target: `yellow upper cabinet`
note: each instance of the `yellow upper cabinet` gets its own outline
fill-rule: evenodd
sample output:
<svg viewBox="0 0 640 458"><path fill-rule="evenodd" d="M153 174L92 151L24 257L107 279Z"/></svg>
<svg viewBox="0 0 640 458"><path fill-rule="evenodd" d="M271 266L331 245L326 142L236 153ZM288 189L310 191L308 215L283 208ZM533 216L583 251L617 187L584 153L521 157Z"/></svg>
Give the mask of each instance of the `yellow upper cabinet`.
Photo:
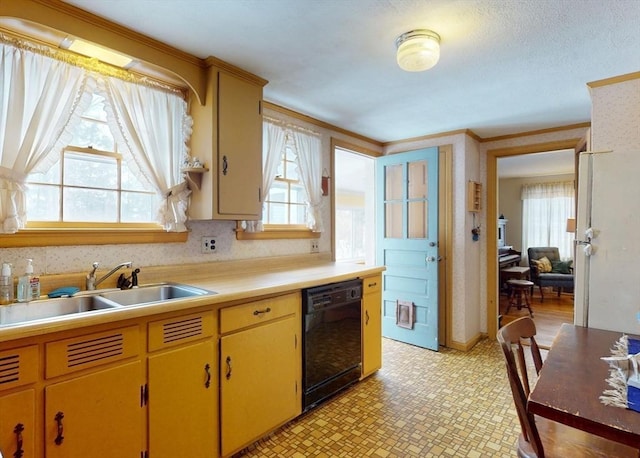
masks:
<svg viewBox="0 0 640 458"><path fill-rule="evenodd" d="M191 197L189 214L192 219L257 220L261 219L262 157L262 116L261 112L262 88L266 82L252 75L241 72L231 72L213 65L209 67L206 103L202 106L195 103L191 103L191 112L194 122L191 144L191 155L205 164L212 172L203 174L200 190L195 190Z"/></svg>

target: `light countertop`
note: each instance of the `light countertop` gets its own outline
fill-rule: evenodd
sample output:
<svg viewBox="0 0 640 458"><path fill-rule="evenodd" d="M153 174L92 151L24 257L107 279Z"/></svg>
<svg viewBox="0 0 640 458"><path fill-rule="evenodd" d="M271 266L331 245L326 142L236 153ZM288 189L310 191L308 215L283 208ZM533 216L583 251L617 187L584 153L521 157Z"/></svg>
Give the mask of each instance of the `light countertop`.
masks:
<svg viewBox="0 0 640 458"><path fill-rule="evenodd" d="M385 267L356 264L336 263L315 259L310 260L291 258L275 261L271 259L235 262L234 261L182 266L170 266L160 269L142 269L140 276L140 285L165 281L182 283L217 292L213 295L200 296L160 303L151 303L68 315L47 319L0 326L0 342L46 334L165 313L193 309L205 306L213 306L217 308L247 302L265 297L287 293L314 286L356 278L362 278L380 273Z"/></svg>

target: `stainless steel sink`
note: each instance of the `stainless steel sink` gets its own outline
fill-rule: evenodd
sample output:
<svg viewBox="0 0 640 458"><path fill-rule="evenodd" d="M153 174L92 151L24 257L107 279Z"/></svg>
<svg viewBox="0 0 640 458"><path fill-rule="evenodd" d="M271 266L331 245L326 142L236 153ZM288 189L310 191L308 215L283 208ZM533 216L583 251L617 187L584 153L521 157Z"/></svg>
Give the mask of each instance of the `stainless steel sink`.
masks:
<svg viewBox="0 0 640 458"><path fill-rule="evenodd" d="M5 325L37 320L46 319L73 314L113 308L119 306L99 296L95 295L82 295L79 296L37 300L25 303L17 303L0 307L0 325Z"/></svg>
<svg viewBox="0 0 640 458"><path fill-rule="evenodd" d="M177 299L182 299L191 297L216 294L215 292L210 291L188 285L167 283L162 284L142 286L138 288L112 291L100 293L100 296L123 306L162 302Z"/></svg>
<svg viewBox="0 0 640 458"><path fill-rule="evenodd" d="M0 326L8 325L37 320L44 320L67 315L117 308L127 306L160 302L182 299L191 297L216 294L217 293L188 285L172 283L163 283L144 286L137 288L125 290L110 289L106 290L84 291L72 297L54 298L38 300L25 303L17 303L6 306L0 306Z"/></svg>

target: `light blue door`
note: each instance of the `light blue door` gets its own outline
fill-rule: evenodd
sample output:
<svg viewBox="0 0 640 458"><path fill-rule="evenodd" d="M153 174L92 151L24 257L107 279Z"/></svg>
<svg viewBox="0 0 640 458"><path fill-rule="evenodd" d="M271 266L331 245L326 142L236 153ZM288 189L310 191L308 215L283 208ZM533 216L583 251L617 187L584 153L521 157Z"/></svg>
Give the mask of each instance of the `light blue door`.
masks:
<svg viewBox="0 0 640 458"><path fill-rule="evenodd" d="M387 267L383 274L383 336L438 351L438 151L436 147L381 157L376 160L376 249L377 263Z"/></svg>

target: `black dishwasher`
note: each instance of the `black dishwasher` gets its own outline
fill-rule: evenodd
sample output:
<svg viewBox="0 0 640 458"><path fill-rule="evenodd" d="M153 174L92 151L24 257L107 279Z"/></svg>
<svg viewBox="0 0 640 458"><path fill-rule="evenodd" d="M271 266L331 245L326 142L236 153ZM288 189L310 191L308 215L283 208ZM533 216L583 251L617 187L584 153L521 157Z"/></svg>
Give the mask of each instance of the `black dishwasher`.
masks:
<svg viewBox="0 0 640 458"><path fill-rule="evenodd" d="M303 315L303 411L308 410L327 398L350 385L359 379L361 374L361 315L362 281L356 279L309 288L302 291Z"/></svg>

